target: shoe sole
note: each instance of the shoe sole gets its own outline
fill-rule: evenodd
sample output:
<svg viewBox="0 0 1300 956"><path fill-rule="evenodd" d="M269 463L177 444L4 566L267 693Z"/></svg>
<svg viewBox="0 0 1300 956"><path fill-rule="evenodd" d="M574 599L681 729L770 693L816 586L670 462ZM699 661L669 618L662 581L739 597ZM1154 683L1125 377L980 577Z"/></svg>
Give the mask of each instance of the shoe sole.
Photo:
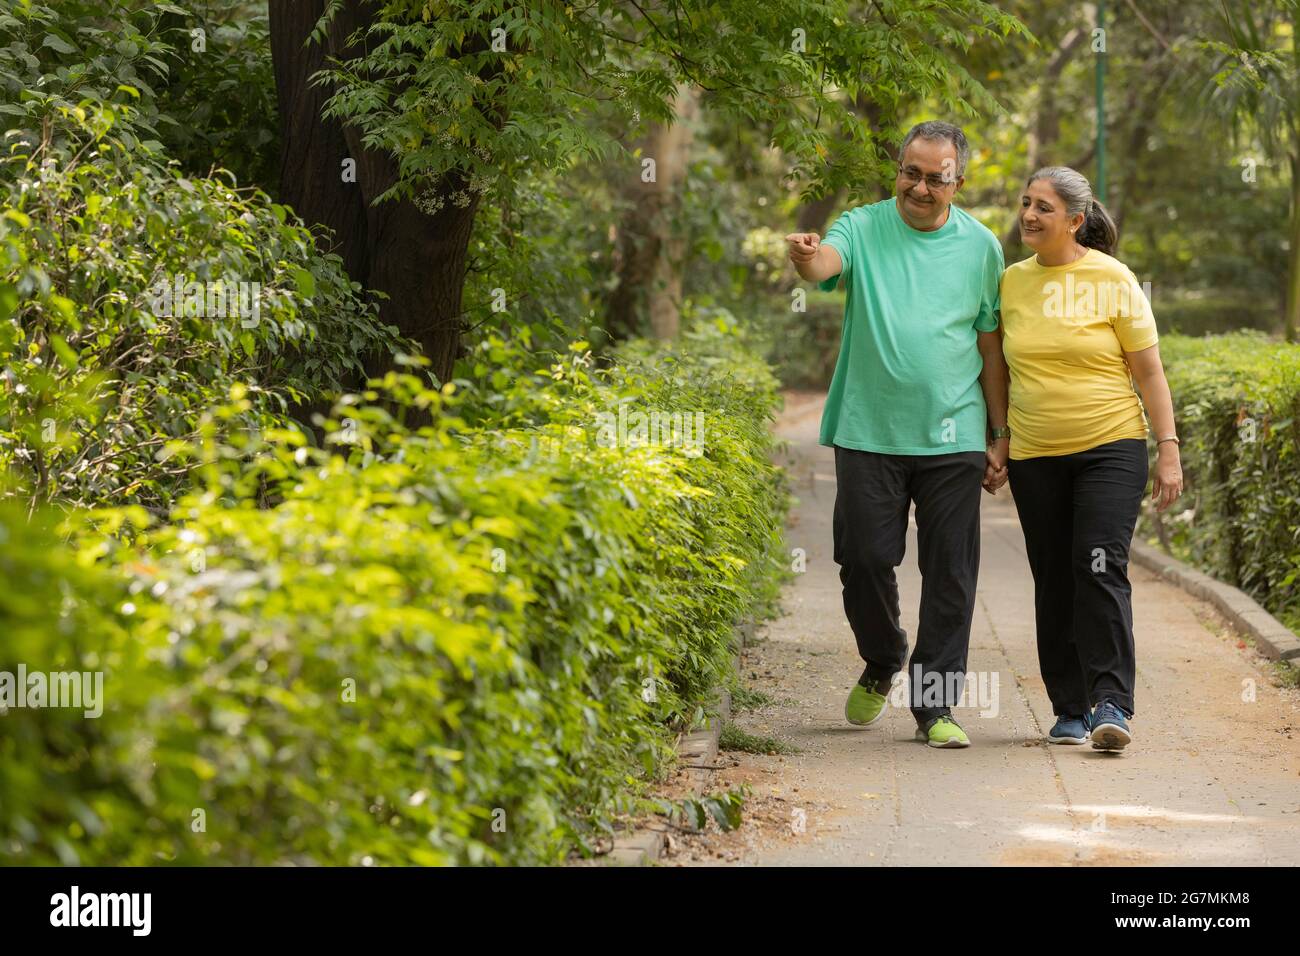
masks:
<svg viewBox="0 0 1300 956"><path fill-rule="evenodd" d="M1091 732L1092 745L1094 749L1109 751L1116 751L1124 749L1132 740L1132 736L1122 728L1113 724L1101 724Z"/></svg>
<svg viewBox="0 0 1300 956"><path fill-rule="evenodd" d="M930 741L927 734L922 731L918 730L914 736L914 739L936 749L959 749L971 746L969 740L964 742L957 740L950 740L942 743Z"/></svg>
<svg viewBox="0 0 1300 956"><path fill-rule="evenodd" d="M1048 736L1047 741L1052 744L1063 745L1082 745L1088 742L1089 737L1056 737Z"/></svg>
<svg viewBox="0 0 1300 956"><path fill-rule="evenodd" d="M884 717L884 712L882 709L881 713L871 720L863 722L854 720L845 715L846 720L851 726L866 728L864 727L869 727L879 722Z"/></svg>

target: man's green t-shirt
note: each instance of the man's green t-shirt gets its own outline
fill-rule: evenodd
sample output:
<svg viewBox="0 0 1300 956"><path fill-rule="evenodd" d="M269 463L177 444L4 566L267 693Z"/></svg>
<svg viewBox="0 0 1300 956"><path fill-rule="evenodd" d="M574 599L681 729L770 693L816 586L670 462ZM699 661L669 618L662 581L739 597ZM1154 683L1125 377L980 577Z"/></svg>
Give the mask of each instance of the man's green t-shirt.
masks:
<svg viewBox="0 0 1300 956"><path fill-rule="evenodd" d="M915 229L903 222L893 199L851 209L838 218L823 241L836 249L842 261L842 272L819 286L829 292L842 280L847 291L841 346L822 420L820 444L889 454L926 455L985 450L986 407L978 379L983 367L977 344L977 331L995 331L1004 258L997 238L968 213L951 205L945 225L929 233Z"/></svg>

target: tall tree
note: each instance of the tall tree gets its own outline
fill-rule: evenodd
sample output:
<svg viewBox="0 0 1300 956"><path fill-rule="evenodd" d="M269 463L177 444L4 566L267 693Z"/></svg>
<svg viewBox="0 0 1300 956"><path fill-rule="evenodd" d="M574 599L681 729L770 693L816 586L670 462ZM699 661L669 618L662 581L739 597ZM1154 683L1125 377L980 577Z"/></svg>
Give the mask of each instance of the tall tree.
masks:
<svg viewBox="0 0 1300 956"><path fill-rule="evenodd" d="M674 223L674 213L680 210L692 136L692 123L698 111L698 93L685 85L678 90L672 122L655 124L632 148L635 156L642 160L639 176L623 176L625 209L617 230L615 264L618 282L610 294L608 305L608 328L617 335L629 335L641 331L641 316L648 315L651 333L659 339L674 339L679 329L684 238Z"/></svg>
<svg viewBox="0 0 1300 956"><path fill-rule="evenodd" d="M618 115L626 129L634 112L648 123L671 123L679 87L699 88L704 107L772 131L772 143L790 156L793 174L818 192L868 180L879 165L870 134L845 102L879 86L933 98L957 112L990 102L982 87L954 61L952 51L1024 31L1018 21L981 0L957 0L937 5L877 0L866 8L847 2L720 0L706 4L672 0L594 0L584 5L494 0L271 0L273 45L284 124L284 185L295 190L291 201L304 218L329 225L357 279L382 294L381 316L422 345L439 379L451 375L464 326L461 302L469 237L479 203L506 201L521 167L560 169L579 159L607 156L618 140L584 117ZM356 183L339 175L346 159L356 163ZM848 142L830 165L828 142Z"/></svg>
<svg viewBox="0 0 1300 956"><path fill-rule="evenodd" d="M402 150L380 141L361 123L344 121L352 87L344 80L325 81L331 64L338 68L382 58L383 30L378 24L385 5L354 0L271 0L272 45L282 133L281 196L308 222L327 226L352 278L381 293L380 317L421 346L439 380L449 378L458 348L462 293L470 233L482 190L470 188L467 170L453 163L426 177L426 191L415 195ZM483 82L494 77L503 64L486 62L473 75ZM467 52L482 48L484 42L469 37L463 47ZM494 122L487 111L482 120Z"/></svg>

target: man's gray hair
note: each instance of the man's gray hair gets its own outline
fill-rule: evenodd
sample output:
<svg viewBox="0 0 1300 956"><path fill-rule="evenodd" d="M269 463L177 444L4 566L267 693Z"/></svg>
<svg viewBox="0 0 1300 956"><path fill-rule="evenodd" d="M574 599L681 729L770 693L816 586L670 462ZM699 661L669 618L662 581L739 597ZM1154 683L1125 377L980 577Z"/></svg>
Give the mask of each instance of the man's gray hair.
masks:
<svg viewBox="0 0 1300 956"><path fill-rule="evenodd" d="M953 124L942 121L933 120L919 123L912 127L904 138L898 153L898 161L901 165L905 151L912 141L919 138L929 141L948 141L954 146L957 156L957 167L954 174L958 177L964 176L970 152L969 145L965 135L961 128Z"/></svg>

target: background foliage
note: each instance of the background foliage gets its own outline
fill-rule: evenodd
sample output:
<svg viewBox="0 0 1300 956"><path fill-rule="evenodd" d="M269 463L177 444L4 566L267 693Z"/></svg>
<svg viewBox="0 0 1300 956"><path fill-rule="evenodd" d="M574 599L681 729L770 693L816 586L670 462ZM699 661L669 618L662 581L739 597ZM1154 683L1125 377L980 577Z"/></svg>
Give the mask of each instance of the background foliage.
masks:
<svg viewBox="0 0 1300 956"><path fill-rule="evenodd" d="M1274 342L1258 334L1240 333L1202 338L1166 337L1162 343L1180 431L1188 493L1177 512L1169 513L1158 523L1149 515L1143 530L1180 556L1252 595L1294 629L1300 625L1300 595L1295 583L1300 575L1300 452L1296 429L1300 424L1300 347Z"/></svg>
<svg viewBox="0 0 1300 956"><path fill-rule="evenodd" d="M334 256L318 256L310 233L259 190L237 190L225 176L188 178L152 160L147 146L124 142L119 128L132 125L130 106L87 104L46 116L40 142L15 141L0 176L5 211L0 226L0 356L7 386L0 394L0 439L11 467L12 490L36 502L79 504L134 501L161 507L182 484L190 464L174 454L173 443L193 438L201 414L239 383L250 396L247 413L225 424L232 428L264 428L295 406L320 400L361 368L363 355L398 346ZM160 285L174 291L176 282L250 283L244 306L257 302L253 314L209 315L177 300L161 311L157 301Z"/></svg>

